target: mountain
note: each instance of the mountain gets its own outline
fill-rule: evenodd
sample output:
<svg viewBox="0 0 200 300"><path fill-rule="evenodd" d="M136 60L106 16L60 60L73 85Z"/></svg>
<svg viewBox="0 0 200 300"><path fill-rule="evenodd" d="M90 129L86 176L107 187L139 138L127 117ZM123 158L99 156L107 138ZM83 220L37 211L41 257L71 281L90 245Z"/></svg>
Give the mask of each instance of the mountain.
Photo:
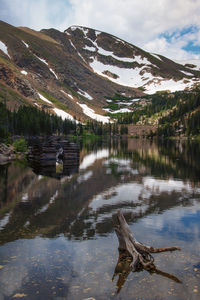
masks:
<svg viewBox="0 0 200 300"><path fill-rule="evenodd" d="M169 90L173 91L180 90L191 87L195 82L199 81L200 62L198 62L198 66L193 64L182 63L175 62L157 54L149 53L114 36L93 29L82 27L73 26L65 31L71 43L95 73L123 86L128 86L134 88L140 88L149 95L161 90Z"/></svg>
<svg viewBox="0 0 200 300"><path fill-rule="evenodd" d="M38 31L23 27L18 28L0 21L0 101L4 101L9 109L13 110L24 104L34 106L56 114L63 118L76 119L83 122L89 119L96 119L103 122L109 122L111 117L105 116L106 110L113 98L122 102L123 111L131 111L131 104L146 94L151 94L161 90L168 90L172 91L192 88L200 82L200 65L198 61L197 64L184 62L184 64L172 61L161 55L149 53L116 37L106 33L89 28L78 26L72 26L63 32L53 29L45 29Z"/></svg>

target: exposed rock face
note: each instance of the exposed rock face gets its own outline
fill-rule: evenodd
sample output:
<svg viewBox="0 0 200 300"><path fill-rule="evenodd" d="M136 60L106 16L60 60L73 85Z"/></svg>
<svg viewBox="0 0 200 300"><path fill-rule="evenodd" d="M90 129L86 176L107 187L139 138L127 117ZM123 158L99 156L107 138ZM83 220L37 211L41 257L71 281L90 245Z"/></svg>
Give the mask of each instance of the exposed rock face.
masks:
<svg viewBox="0 0 200 300"><path fill-rule="evenodd" d="M14 73L10 70L12 69L10 69L3 64L0 64L0 76L1 80L2 80L8 85L12 87L14 87Z"/></svg>
<svg viewBox="0 0 200 300"><path fill-rule="evenodd" d="M29 81L16 76L16 75L10 68L3 64L0 64L0 76L1 80L5 82L6 84L14 89L18 90L23 96L28 97L34 97L36 94L35 90L32 87Z"/></svg>
<svg viewBox="0 0 200 300"><path fill-rule="evenodd" d="M13 153L13 150L9 147L6 145L2 143L0 145L0 154L7 155L11 155L9 154Z"/></svg>
<svg viewBox="0 0 200 300"><path fill-rule="evenodd" d="M103 72L102 73L114 79L120 78L119 77L119 76L109 71L105 71Z"/></svg>
<svg viewBox="0 0 200 300"><path fill-rule="evenodd" d="M13 147L10 146L10 147L2 143L0 143L0 164L4 164L11 160L16 158L16 157L13 152Z"/></svg>

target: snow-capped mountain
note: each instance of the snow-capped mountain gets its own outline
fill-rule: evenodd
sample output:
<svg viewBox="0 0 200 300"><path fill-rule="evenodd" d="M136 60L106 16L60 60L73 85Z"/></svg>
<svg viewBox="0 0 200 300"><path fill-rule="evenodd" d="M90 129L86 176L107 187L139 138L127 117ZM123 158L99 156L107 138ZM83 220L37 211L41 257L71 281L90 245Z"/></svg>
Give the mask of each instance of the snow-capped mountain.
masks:
<svg viewBox="0 0 200 300"><path fill-rule="evenodd" d="M179 62L170 60L158 54L152 53L148 53L137 47L109 34L88 28L77 26L73 26L65 31L70 42L80 55L89 65L95 73L123 86L128 86L134 88L142 88L146 94L152 94L157 91L166 90L174 91L192 87L194 83L199 82L200 61Z"/></svg>
<svg viewBox="0 0 200 300"><path fill-rule="evenodd" d="M105 107L108 103L110 98L120 95L128 99L127 105L146 94L151 94L157 91L166 90L172 91L188 89L200 83L200 62L176 62L168 59L158 54L149 53L114 36L94 29L78 26L72 26L63 32L53 29L45 29L38 32L28 28L17 28L4 22L0 22L0 100L6 100L8 108L13 109L23 104L30 104L45 109L62 117L84 121L88 119L94 119L104 122L109 122L110 118L106 114ZM130 109L126 108L124 112Z"/></svg>

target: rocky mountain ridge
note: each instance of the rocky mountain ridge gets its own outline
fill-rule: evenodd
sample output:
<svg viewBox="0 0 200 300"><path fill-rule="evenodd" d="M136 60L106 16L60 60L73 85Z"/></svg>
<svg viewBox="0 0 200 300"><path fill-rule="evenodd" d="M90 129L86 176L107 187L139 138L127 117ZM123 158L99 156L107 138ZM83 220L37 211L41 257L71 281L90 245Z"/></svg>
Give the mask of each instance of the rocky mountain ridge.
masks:
<svg viewBox="0 0 200 300"><path fill-rule="evenodd" d="M72 26L63 32L53 29L44 29L38 32L24 27L17 28L4 22L0 21L0 101L6 101L8 107L12 110L22 104L33 105L65 118L74 119L84 122L88 119L95 119L104 123L112 120L106 114L105 108L111 98L118 96L124 97L124 103L129 100L127 111L131 110L130 101L135 101L144 95L153 93L160 90L179 90L188 89L200 83L200 68L193 64L182 65L157 54L151 54L112 35L89 28L78 26Z"/></svg>

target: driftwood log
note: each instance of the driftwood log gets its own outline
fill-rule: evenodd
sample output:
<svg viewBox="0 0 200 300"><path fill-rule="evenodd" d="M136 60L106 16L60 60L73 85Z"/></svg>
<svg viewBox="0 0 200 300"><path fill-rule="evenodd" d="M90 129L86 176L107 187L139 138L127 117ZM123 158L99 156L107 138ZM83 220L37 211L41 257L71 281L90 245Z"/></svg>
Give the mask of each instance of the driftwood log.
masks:
<svg viewBox="0 0 200 300"><path fill-rule="evenodd" d="M116 275L119 275L118 283L117 284L118 288L118 292L119 292L130 272L142 271L144 269L151 273L156 273L169 278L181 284L181 281L173 275L167 273L162 271L158 270L154 264L154 259L151 253L158 253L167 251L171 251L180 250L180 248L178 247L156 248L151 246L147 246L137 241L131 231L120 209L117 214L117 220L118 224L115 225L115 231L117 235L119 243L119 247L118 248L119 252L119 256L118 260L113 277L113 280Z"/></svg>

